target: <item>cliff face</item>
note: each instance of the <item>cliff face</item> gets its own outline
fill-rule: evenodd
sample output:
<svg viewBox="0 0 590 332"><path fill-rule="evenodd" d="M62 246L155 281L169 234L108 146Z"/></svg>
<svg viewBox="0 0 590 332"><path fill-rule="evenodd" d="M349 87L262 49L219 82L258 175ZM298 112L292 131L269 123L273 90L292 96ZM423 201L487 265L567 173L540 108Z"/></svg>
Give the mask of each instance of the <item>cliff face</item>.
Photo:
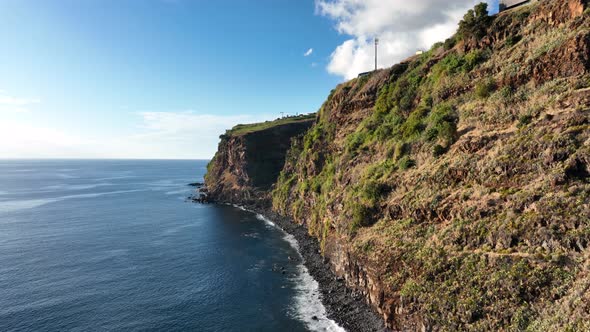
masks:
<svg viewBox="0 0 590 332"><path fill-rule="evenodd" d="M270 199L268 195L269 190L276 181L285 161L286 154L291 144L291 140L307 131L315 121L315 114L250 125L240 125L226 132L221 138L216 155L209 165L205 180L210 198L214 200L242 204L268 204Z"/></svg>
<svg viewBox="0 0 590 332"><path fill-rule="evenodd" d="M483 38L473 38L468 31L405 63L341 85L329 97L318 116L318 121L293 148L273 195L275 209L308 227L310 234L321 239L324 253L338 275L344 276L350 286L363 292L392 328L415 330L511 330L552 331L565 329L588 330L590 283L587 254L590 241L589 173L590 167L590 133L589 120L590 18L584 14L585 2L575 1L546 1L507 12L481 24L486 30Z"/></svg>
<svg viewBox="0 0 590 332"><path fill-rule="evenodd" d="M304 136L294 140L272 194L273 209L303 225L322 242L322 250L336 274L345 278L348 285L361 292L392 329L432 331L528 331L590 330L590 118L590 14L585 0L546 0L512 10L492 18L475 15L465 19L456 36L402 63L336 87L318 113L317 120ZM253 175L240 175L248 168L236 167L229 181L217 175L224 189L236 178L248 179ZM213 169L219 163L230 169L235 163L215 159ZM222 149L243 148L240 140ZM239 157L240 153L222 153ZM234 195L247 195L239 190Z"/></svg>

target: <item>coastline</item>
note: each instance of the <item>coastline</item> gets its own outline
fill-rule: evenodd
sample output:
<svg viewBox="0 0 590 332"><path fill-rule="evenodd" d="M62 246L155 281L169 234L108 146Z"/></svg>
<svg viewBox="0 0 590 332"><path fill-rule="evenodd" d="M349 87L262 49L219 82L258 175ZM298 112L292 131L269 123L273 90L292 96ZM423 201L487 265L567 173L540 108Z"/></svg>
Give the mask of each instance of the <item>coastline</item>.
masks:
<svg viewBox="0 0 590 332"><path fill-rule="evenodd" d="M309 273L318 284L322 303L326 309L327 317L349 332L388 331L379 315L364 301L365 297L359 292L349 289L346 285L344 279L336 276L331 269L329 261L322 256L318 239L309 236L305 227L295 224L287 217L278 214L267 208L262 208L256 205L239 205L228 202L216 202L212 204L226 204L245 209L246 211L260 215L269 220L285 232L291 235L296 239L303 262ZM195 202L200 203L192 198L190 199Z"/></svg>
<svg viewBox="0 0 590 332"><path fill-rule="evenodd" d="M300 253L304 259L304 264L307 268L311 276L318 282L320 291L322 296L321 300L326 308L329 318L333 320L347 331L351 332L378 331L387 331L380 316L366 303L363 295L347 288L344 279L337 277L331 270L329 261L324 258L321 254L320 245L316 239L308 235L307 231L304 227L291 222L288 218L279 215L271 211L260 211L252 210L270 219L286 232L294 236L298 243L300 248Z"/></svg>

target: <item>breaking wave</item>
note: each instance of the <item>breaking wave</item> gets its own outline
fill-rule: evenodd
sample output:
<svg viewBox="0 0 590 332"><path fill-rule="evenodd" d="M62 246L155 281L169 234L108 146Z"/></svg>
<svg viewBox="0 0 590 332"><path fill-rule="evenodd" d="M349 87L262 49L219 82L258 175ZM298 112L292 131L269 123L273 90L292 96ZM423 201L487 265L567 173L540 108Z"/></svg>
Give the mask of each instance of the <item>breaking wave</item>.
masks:
<svg viewBox="0 0 590 332"><path fill-rule="evenodd" d="M305 323L308 328L312 331L344 332L345 330L334 321L328 318L326 309L321 300L321 296L318 282L313 278L304 264L304 260L300 252L300 248L299 244L294 236L286 232L270 220L261 214L256 214L257 219L264 221L266 225L279 229L283 234L283 239L289 243L296 251L300 258L300 262L297 267L298 272L294 280L296 284L297 295L295 297L295 303L293 307L293 315Z"/></svg>

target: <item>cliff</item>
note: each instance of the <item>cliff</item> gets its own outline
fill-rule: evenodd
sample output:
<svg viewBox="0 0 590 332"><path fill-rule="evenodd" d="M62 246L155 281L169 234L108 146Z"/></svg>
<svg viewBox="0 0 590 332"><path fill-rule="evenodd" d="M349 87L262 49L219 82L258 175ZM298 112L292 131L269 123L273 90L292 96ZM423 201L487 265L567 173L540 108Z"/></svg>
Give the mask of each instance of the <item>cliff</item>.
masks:
<svg viewBox="0 0 590 332"><path fill-rule="evenodd" d="M311 126L315 120L315 114L285 118L261 123L245 125L238 125L221 136L217 153L209 164L205 180L209 198L215 201L219 201L249 205L257 204L263 206L270 204L269 190L276 181L284 165L287 152L291 144L292 139L306 132Z"/></svg>
<svg viewBox="0 0 590 332"><path fill-rule="evenodd" d="M323 104L311 129L293 141L277 183L272 186L272 209L307 228L310 235L319 239L323 253L337 275L344 277L348 286L362 293L391 329L409 331L590 331L590 100L590 13L584 0L546 0L489 17L481 6L466 15L454 37L393 67L339 85ZM219 155L232 156L232 146L242 149L240 140L226 144L212 163L214 171L220 165L233 165ZM225 187L234 183L216 175L208 184ZM251 197L252 191L237 191L230 197ZM242 167L229 172L241 178ZM265 189L256 194L268 197Z"/></svg>

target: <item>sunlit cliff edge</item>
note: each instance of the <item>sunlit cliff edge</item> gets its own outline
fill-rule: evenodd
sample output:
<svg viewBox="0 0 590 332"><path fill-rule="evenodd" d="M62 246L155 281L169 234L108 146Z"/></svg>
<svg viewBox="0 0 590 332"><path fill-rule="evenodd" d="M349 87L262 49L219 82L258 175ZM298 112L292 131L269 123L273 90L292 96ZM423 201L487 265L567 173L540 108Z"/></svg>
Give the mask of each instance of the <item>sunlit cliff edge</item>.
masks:
<svg viewBox="0 0 590 332"><path fill-rule="evenodd" d="M455 36L397 65L339 85L332 92L316 115L234 128L223 135L217 154L210 164L205 184L214 200L272 209L306 227L321 242L322 252L337 275L344 277L348 286L362 292L391 329L408 331L590 331L590 84L590 10L584 0L549 0L536 2L489 18L481 7L466 16Z"/></svg>

